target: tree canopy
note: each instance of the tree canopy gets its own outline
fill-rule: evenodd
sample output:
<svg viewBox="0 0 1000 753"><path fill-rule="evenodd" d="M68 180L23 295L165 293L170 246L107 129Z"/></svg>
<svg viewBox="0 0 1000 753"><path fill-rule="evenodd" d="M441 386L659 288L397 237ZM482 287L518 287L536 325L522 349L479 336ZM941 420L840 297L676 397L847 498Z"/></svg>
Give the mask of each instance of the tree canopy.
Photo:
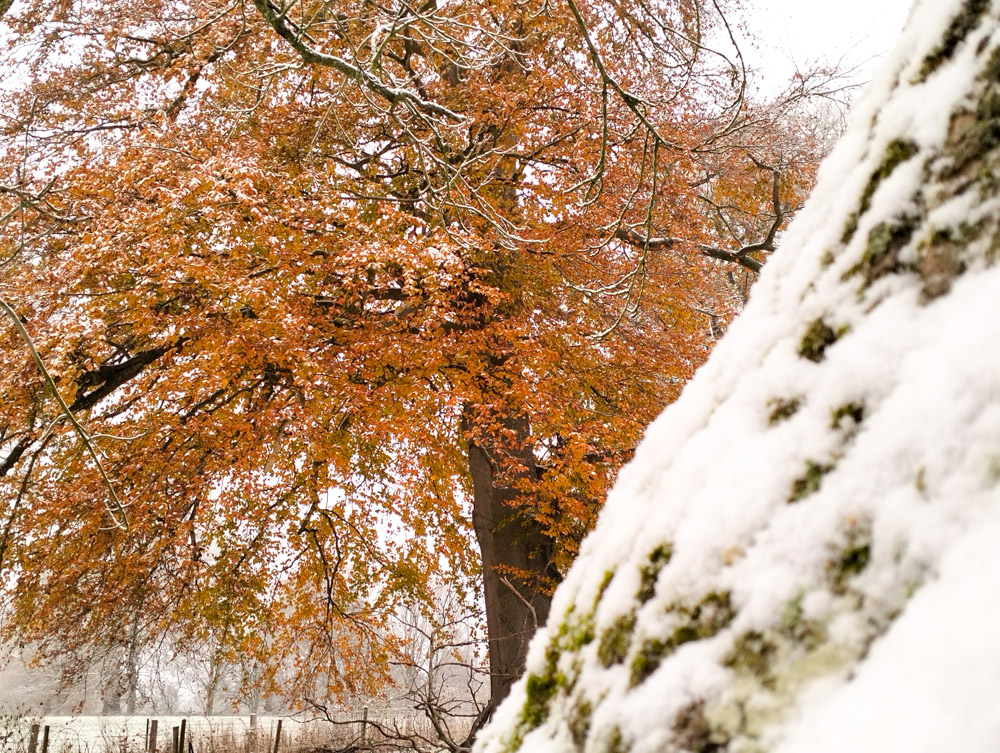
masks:
<svg viewBox="0 0 1000 753"><path fill-rule="evenodd" d="M0 295L9 318L0 333L0 562L16 635L86 659L154 641L170 631L216 644L222 656L259 659L265 685L278 664L293 667L302 696L374 687L396 647L383 622L403 602L426 601L436 578L471 596L485 577L487 608L505 602L489 632L512 647L493 690L501 695L518 671L530 629L547 614L549 591L567 567L617 468L630 457L645 422L676 396L726 323L810 183L820 142L793 110L816 82L803 77L779 104L755 105L745 95L746 76L720 3L373 2L110 0L87 4L47 0L5 8L6 45L0 128Z"/></svg>

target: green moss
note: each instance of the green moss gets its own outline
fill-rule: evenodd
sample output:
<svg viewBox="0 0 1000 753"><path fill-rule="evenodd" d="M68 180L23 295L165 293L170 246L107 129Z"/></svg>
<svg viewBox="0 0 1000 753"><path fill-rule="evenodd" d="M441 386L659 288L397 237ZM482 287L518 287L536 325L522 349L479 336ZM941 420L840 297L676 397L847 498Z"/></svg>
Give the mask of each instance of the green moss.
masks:
<svg viewBox="0 0 1000 753"><path fill-rule="evenodd" d="M698 639L712 637L729 625L735 617L735 611L732 605L730 591L711 592L704 597L694 609L689 612L690 620L698 626Z"/></svg>
<svg viewBox="0 0 1000 753"><path fill-rule="evenodd" d="M776 398L768 402L771 409L768 420L769 426L774 426L786 420L791 417L797 412L801 405L801 398L796 397L788 400L784 400Z"/></svg>
<svg viewBox="0 0 1000 753"><path fill-rule="evenodd" d="M595 640L593 613L576 615L575 606L570 605L545 653L546 662L543 671L530 673L526 680L526 696L518 728L520 736L540 725L548 715L551 700L561 688L572 688L575 682L576 675L569 677L559 669L559 659L566 652L576 652Z"/></svg>
<svg viewBox="0 0 1000 753"><path fill-rule="evenodd" d="M671 635L665 639L656 638L646 640L634 654L630 665L632 686L639 684L655 671L663 660L684 644L713 637L730 624L735 616L729 592L710 592L694 606L682 605L669 610L677 616L677 622Z"/></svg>
<svg viewBox="0 0 1000 753"><path fill-rule="evenodd" d="M919 81L924 81L945 62L951 58L959 46L970 33L974 30L980 19L990 6L990 0L966 0L961 10L948 27L939 46L924 59L919 76Z"/></svg>
<svg viewBox="0 0 1000 753"><path fill-rule="evenodd" d="M831 428L836 429L845 428L845 422L849 419L852 423L847 425L847 428L852 428L861 424L864 418L864 405L852 402L840 406L832 412L831 423Z"/></svg>
<svg viewBox="0 0 1000 753"><path fill-rule="evenodd" d="M559 625L552 643L552 649L560 653L570 651L576 651L595 640L595 630L593 612L582 614L577 614L575 605L570 605Z"/></svg>
<svg viewBox="0 0 1000 753"><path fill-rule="evenodd" d="M668 542L659 546L650 554L648 563L640 569L640 586L637 592L636 597L640 603L645 603L654 596L656 581L660 571L668 564L672 556L672 547Z"/></svg>
<svg viewBox="0 0 1000 753"><path fill-rule="evenodd" d="M565 682L565 678L557 670L559 652L554 646L550 646L546 653L546 668L541 674L532 673L528 675L526 682L526 696L524 705L522 709L520 729L522 733L535 729L544 721L548 714L550 701L556 693L560 685Z"/></svg>
<svg viewBox="0 0 1000 753"><path fill-rule="evenodd" d="M812 460L806 460L806 471L804 475L794 481L792 487L788 501L790 503L796 502L818 491L821 485L823 477L833 469L833 465L824 465Z"/></svg>
<svg viewBox="0 0 1000 753"><path fill-rule="evenodd" d="M1000 90L995 86L990 86L979 101L974 119L961 132L953 151L953 159L950 167L941 174L946 179L953 178L963 173L969 166L1000 146Z"/></svg>
<svg viewBox="0 0 1000 753"><path fill-rule="evenodd" d="M848 581L860 574L867 568L871 559L871 547L870 530L866 527L850 531L847 544L836 559L829 566L829 574L834 593L845 593Z"/></svg>
<svg viewBox="0 0 1000 753"><path fill-rule="evenodd" d="M813 322L802 337L798 352L801 357L818 363L825 359L825 350L839 339L840 334L827 324L821 317Z"/></svg>
<svg viewBox="0 0 1000 753"><path fill-rule="evenodd" d="M657 639L651 639L644 642L633 657L630 665L631 677L631 687L635 687L649 677L659 666L662 661L672 650L668 643Z"/></svg>
<svg viewBox="0 0 1000 753"><path fill-rule="evenodd" d="M599 603L611 582L614 576L615 572L614 570L609 570L604 573L601 582L599 586L597 595L595 599L594 608L596 609L597 604Z"/></svg>
<svg viewBox="0 0 1000 753"><path fill-rule="evenodd" d="M980 74L979 78L992 82L1000 83L1000 46L994 48L986 64Z"/></svg>
<svg viewBox="0 0 1000 753"><path fill-rule="evenodd" d="M833 251L828 248L822 255L820 259L820 265L821 269L825 269L831 266L834 262L836 257Z"/></svg>
<svg viewBox="0 0 1000 753"><path fill-rule="evenodd" d="M636 616L633 612L618 618L609 628L602 633L598 648L598 658L604 668L608 668L625 660L631 643L631 638L636 624Z"/></svg>
<svg viewBox="0 0 1000 753"><path fill-rule="evenodd" d="M604 753L627 753L628 747L625 743L623 736L619 728L616 725L610 733Z"/></svg>
<svg viewBox="0 0 1000 753"><path fill-rule="evenodd" d="M577 748L582 749L590 730L592 711L593 711L592 704L586 700L580 700L574 706L569 715L569 727L571 736Z"/></svg>
<svg viewBox="0 0 1000 753"><path fill-rule="evenodd" d="M865 250L860 261L845 272L842 279L847 280L859 274L864 278L864 289L877 280L890 274L900 273L908 268L900 261L901 251L909 244L919 223L918 218L908 215L890 222L881 223L871 230Z"/></svg>
<svg viewBox="0 0 1000 753"><path fill-rule="evenodd" d="M859 208L848 220L841 239L845 245L850 242L856 233L860 217L870 208L872 198L879 187L895 170L898 166L911 159L918 153L918 145L911 140L895 139L887 147L882 161L878 168L873 172L863 193Z"/></svg>
<svg viewBox="0 0 1000 753"><path fill-rule="evenodd" d="M777 644L759 631L750 631L737 638L730 652L723 661L725 665L738 671L742 670L747 671L759 678L766 678L770 673L772 663L777 651Z"/></svg>

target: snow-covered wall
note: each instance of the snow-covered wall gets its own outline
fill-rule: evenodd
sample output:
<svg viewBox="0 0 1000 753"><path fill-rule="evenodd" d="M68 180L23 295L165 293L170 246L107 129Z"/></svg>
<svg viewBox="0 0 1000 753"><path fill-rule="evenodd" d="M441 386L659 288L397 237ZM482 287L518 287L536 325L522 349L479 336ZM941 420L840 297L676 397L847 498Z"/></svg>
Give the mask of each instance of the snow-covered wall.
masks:
<svg viewBox="0 0 1000 753"><path fill-rule="evenodd" d="M853 113L853 125L822 170L817 190L770 261L745 311L679 400L652 425L556 598L550 623L533 642L527 673L477 743L477 753L793 751L970 752L1000 749L1000 264L1000 0L918 0L895 52Z"/></svg>

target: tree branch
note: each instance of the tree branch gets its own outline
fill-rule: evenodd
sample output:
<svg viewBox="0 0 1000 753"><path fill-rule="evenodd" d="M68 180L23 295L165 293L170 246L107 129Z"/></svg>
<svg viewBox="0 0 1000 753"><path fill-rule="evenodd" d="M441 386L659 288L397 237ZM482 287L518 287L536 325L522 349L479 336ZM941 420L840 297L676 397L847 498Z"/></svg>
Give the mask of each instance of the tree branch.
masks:
<svg viewBox="0 0 1000 753"><path fill-rule="evenodd" d="M338 56L316 51L304 42L301 33L296 33L287 17L287 11L275 7L270 0L253 0L254 5L269 25L296 50L305 62L332 68L393 104L402 103L425 114L443 117L456 122L463 122L463 116L437 103L428 101L405 89L389 86L379 80L363 69Z"/></svg>
<svg viewBox="0 0 1000 753"><path fill-rule="evenodd" d="M87 431L80 423L61 395L55 382L36 349L32 339L15 311L7 302L0 298L0 308L8 315L28 349L49 388L56 399L63 414L70 423L93 460L109 492L110 503L107 508L115 527L128 530L128 520L124 507L119 498Z"/></svg>

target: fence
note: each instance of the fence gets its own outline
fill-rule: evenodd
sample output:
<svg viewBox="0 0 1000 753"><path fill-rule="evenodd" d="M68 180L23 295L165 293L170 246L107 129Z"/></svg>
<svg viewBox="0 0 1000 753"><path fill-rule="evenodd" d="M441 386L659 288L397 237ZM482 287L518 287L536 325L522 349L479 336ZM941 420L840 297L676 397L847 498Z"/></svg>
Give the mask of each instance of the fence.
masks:
<svg viewBox="0 0 1000 753"><path fill-rule="evenodd" d="M304 720L292 717L269 717L253 715L241 717L49 717L39 719L0 717L0 752L5 753L292 753L303 750L328 748L332 749L374 742L380 728L430 738L434 733L429 721L408 711L368 708L330 720Z"/></svg>

